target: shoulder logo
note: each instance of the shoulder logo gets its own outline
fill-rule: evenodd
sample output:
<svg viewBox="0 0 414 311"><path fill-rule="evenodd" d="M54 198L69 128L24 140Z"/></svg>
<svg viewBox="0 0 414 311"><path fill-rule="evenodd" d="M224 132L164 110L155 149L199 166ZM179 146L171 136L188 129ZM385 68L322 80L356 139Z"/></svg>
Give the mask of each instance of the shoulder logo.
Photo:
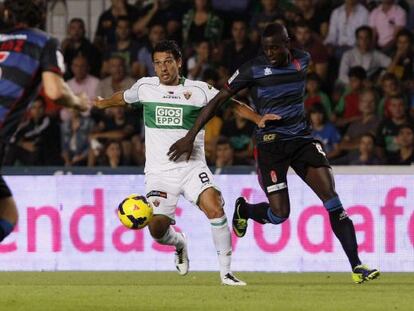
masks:
<svg viewBox="0 0 414 311"><path fill-rule="evenodd" d="M239 74L239 70L236 70L233 75L229 78L228 83L228 84L232 84L231 83Z"/></svg>
<svg viewBox="0 0 414 311"><path fill-rule="evenodd" d="M187 101L192 95L192 92L188 91L185 91L183 94Z"/></svg>
<svg viewBox="0 0 414 311"><path fill-rule="evenodd" d="M267 67L264 69L264 74L265 76L273 74L272 73L272 72L271 68Z"/></svg>
<svg viewBox="0 0 414 311"><path fill-rule="evenodd" d="M207 83L207 86L210 91L213 87L213 86Z"/></svg>
<svg viewBox="0 0 414 311"><path fill-rule="evenodd" d="M295 58L292 62L298 72L299 71L302 69L300 62L296 59Z"/></svg>
<svg viewBox="0 0 414 311"><path fill-rule="evenodd" d="M4 62L8 57L10 53L9 52L5 52L4 51L0 52L0 63Z"/></svg>

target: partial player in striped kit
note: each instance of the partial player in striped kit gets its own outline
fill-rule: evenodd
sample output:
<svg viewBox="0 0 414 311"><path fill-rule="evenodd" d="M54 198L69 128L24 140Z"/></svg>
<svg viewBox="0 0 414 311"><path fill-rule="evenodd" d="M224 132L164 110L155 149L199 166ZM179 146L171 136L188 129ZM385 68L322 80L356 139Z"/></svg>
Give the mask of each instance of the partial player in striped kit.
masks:
<svg viewBox="0 0 414 311"><path fill-rule="evenodd" d="M59 43L47 33L35 28L41 22L40 17L44 15L40 8L33 1L23 0L6 0L4 4L5 9L3 18L7 28L4 32L0 33L0 166L3 162L4 155L11 137L15 132L28 107L34 100L38 94L41 83L43 83L46 95L56 103L83 111L87 111L88 101L86 96L75 96L62 78L63 64L63 57L58 49ZM11 191L0 174L0 242L12 232L18 218L17 209Z"/></svg>

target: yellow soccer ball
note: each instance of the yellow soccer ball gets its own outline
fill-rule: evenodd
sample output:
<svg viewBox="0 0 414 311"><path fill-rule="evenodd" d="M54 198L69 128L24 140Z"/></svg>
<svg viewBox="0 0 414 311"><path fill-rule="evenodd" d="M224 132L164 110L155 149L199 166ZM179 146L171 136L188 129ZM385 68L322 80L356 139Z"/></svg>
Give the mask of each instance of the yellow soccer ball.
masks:
<svg viewBox="0 0 414 311"><path fill-rule="evenodd" d="M153 214L153 210L148 202L145 197L137 194L130 195L121 202L118 207L118 216L122 224L128 228L138 230L136 229L141 229L148 225L152 218Z"/></svg>

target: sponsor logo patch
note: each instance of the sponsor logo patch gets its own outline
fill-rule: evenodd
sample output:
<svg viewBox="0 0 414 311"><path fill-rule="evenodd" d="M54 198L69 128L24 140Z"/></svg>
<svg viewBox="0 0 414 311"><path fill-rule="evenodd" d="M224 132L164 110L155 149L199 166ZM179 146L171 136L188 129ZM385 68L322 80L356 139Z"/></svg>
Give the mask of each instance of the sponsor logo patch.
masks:
<svg viewBox="0 0 414 311"><path fill-rule="evenodd" d="M160 204L160 200L156 199L152 202L155 207L158 207Z"/></svg>
<svg viewBox="0 0 414 311"><path fill-rule="evenodd" d="M175 108L175 107L156 106L155 117L155 121L156 125L167 126L182 126L183 124L183 108L179 107Z"/></svg>
<svg viewBox="0 0 414 311"><path fill-rule="evenodd" d="M8 57L10 53L8 52L3 52L5 51L1 52L0 53L0 63L4 62Z"/></svg>
<svg viewBox="0 0 414 311"><path fill-rule="evenodd" d="M270 142L276 140L277 136L277 134L266 134L264 135L263 136L263 142Z"/></svg>
<svg viewBox="0 0 414 311"><path fill-rule="evenodd" d="M147 193L146 197L148 198L153 196L157 197L161 197L166 199L167 197L167 193L165 192L159 191L153 190L155 191L149 191L151 192Z"/></svg>
<svg viewBox="0 0 414 311"><path fill-rule="evenodd" d="M267 67L264 69L264 74L265 76L273 74L272 73L272 72L271 68Z"/></svg>
<svg viewBox="0 0 414 311"><path fill-rule="evenodd" d="M286 182L283 182L281 183L269 186L266 188L268 193L274 192L280 190L287 188L287 186Z"/></svg>
<svg viewBox="0 0 414 311"><path fill-rule="evenodd" d="M229 79L227 83L230 84L232 83L230 82L234 82L233 81L239 74L239 70L235 70L237 71L235 72L234 73Z"/></svg>

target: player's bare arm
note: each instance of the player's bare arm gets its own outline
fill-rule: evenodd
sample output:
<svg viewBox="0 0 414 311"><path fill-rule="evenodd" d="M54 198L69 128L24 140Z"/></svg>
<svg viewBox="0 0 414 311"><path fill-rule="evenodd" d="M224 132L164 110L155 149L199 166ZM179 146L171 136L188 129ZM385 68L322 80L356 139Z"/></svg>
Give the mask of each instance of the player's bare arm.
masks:
<svg viewBox="0 0 414 311"><path fill-rule="evenodd" d="M259 128L263 128L266 126L266 122L269 121L279 120L282 118L280 115L274 114L266 114L262 116L255 112L251 107L244 103L238 100L232 98L232 101L236 103L236 108L235 112L241 117L250 121L256 124Z"/></svg>
<svg viewBox="0 0 414 311"><path fill-rule="evenodd" d="M125 99L124 101L123 95L124 91L121 91L114 93L111 97L107 98L103 98L99 97L93 100L93 106L99 109L105 109L110 107L125 106L126 104Z"/></svg>
<svg viewBox="0 0 414 311"><path fill-rule="evenodd" d="M193 149L193 145L195 138L197 134L214 115L219 107L227 101L233 94L229 90L225 89L221 89L219 93L202 109L193 126L185 136L177 141L171 146L167 155L170 157L170 160L175 161L179 159L181 155L186 153L187 155L186 159L189 160Z"/></svg>
<svg viewBox="0 0 414 311"><path fill-rule="evenodd" d="M85 94L82 94L78 96L73 93L73 92L65 82L61 76L53 72L47 71L42 73L42 81L44 85L46 95L58 104L69 108L73 108L82 111L88 111L88 102L89 100Z"/></svg>

